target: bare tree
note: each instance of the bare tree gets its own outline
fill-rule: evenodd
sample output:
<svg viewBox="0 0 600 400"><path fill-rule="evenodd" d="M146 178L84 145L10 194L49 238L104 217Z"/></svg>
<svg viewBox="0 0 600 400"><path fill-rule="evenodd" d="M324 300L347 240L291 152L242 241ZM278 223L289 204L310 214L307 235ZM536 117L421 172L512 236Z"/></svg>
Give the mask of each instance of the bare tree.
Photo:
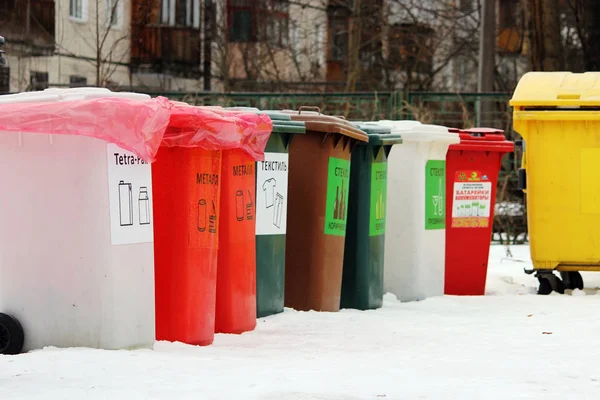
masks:
<svg viewBox="0 0 600 400"><path fill-rule="evenodd" d="M127 65L130 49L130 41L129 22L124 19L125 0L91 0L92 11L89 16L89 24L84 24L69 32L75 31L75 37L67 37L64 29L55 42L60 52L85 61L94 69L96 86L102 87L110 84L111 78L118 67ZM85 53L92 53L93 57L86 57L73 50L73 44L77 41L85 44ZM153 0L142 0L142 4L150 6Z"/></svg>
<svg viewBox="0 0 600 400"><path fill-rule="evenodd" d="M212 63L212 74L221 84L222 91L240 90L257 90L288 91L293 90L291 85L323 80L323 66L317 65L322 57L319 53L325 51L326 17L324 4L328 0L238 0L232 2L229 8L223 7L217 12L213 30Z"/></svg>
<svg viewBox="0 0 600 400"><path fill-rule="evenodd" d="M564 61L562 47L562 42L560 16L559 0L523 0L525 13L526 31L525 35L528 43L529 53L530 69L536 71L556 71L564 69Z"/></svg>

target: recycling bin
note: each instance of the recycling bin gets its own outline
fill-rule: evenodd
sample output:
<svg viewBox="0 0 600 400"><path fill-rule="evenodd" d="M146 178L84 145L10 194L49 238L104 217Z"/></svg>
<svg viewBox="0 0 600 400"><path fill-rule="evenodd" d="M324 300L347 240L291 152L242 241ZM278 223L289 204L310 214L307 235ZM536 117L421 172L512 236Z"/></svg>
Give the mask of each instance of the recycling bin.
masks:
<svg viewBox="0 0 600 400"><path fill-rule="evenodd" d="M294 121L287 115L281 113L267 112L273 123L273 130L265 150L265 160L257 162L256 177L256 216L256 274L256 293L257 317L263 317L282 312L284 308L285 280L285 265L287 218L288 180L290 165L288 152L294 135L304 134L306 130L304 122Z"/></svg>
<svg viewBox="0 0 600 400"><path fill-rule="evenodd" d="M288 196L289 148L294 135L304 134L306 130L304 122L298 121L292 121L289 115L274 110L262 111L257 108L245 107L233 107L226 110L233 110L267 114L273 122L273 130L265 149L265 160L257 162L256 171L256 301L257 318L264 317L283 312L284 308L285 280L285 259L287 220L287 200Z"/></svg>
<svg viewBox="0 0 600 400"><path fill-rule="evenodd" d="M207 107L194 107L184 103L173 103L171 118L155 161L152 166L153 174L155 235L156 315L156 336L158 340L177 341L194 345L208 345L213 342L215 322L219 224L222 150L240 147L253 136L252 125L261 122L259 116L254 116L255 121L242 121L235 117L219 114ZM246 134L239 134L243 128Z"/></svg>
<svg viewBox="0 0 600 400"><path fill-rule="evenodd" d="M368 134L369 143L361 142L356 146L351 155L350 184L348 204L347 227L345 241L341 301L341 307L364 310L381 308L383 300L384 251L386 222L387 176L387 157L393 145L402 142L401 135L391 135L391 130L374 123L357 123L357 127Z"/></svg>
<svg viewBox="0 0 600 400"><path fill-rule="evenodd" d="M445 250L445 232L446 154L449 146L460 142L458 134L449 132L447 127L423 124L417 121L393 121L386 120L377 122L382 126L389 127L393 134L401 134L402 144L392 146L388 159L388 182L387 203L395 206L387 208L384 253L384 291L393 293L401 301L416 301L444 294Z"/></svg>
<svg viewBox="0 0 600 400"><path fill-rule="evenodd" d="M248 144L245 148L224 150L222 155L221 178L221 187L218 260L217 275L215 333L241 333L255 329L257 315L256 286L256 161L264 161L264 150L274 127L271 120L266 114L259 114L260 120L255 129L255 135L244 140ZM225 110L221 112L235 114L242 118L243 111Z"/></svg>
<svg viewBox="0 0 600 400"><path fill-rule="evenodd" d="M299 112L285 111L295 121L304 121L306 128L306 134L295 137L289 151L290 168L289 172L288 205L285 270L285 305L297 310L338 311L340 307L341 288L349 190L350 184L350 160L351 152L357 142L368 142L368 136L354 125L340 118L324 115L319 112L304 111L308 108L301 107Z"/></svg>
<svg viewBox="0 0 600 400"><path fill-rule="evenodd" d="M446 166L447 170L446 191L446 217L445 286L444 293L448 295L484 295L486 282L488 261L494 216L495 199L499 173L504 155L514 151L514 143L506 140L503 130L484 128L475 128L464 130L453 129L449 130L459 134L460 143L451 145L447 153Z"/></svg>
<svg viewBox="0 0 600 400"><path fill-rule="evenodd" d="M600 271L600 248L597 244L597 233L600 222L600 137L597 133L600 127L600 99L597 95L600 72L579 73L561 72L531 72L523 75L516 88L510 103L513 108L513 128L523 138L527 148L523 153L523 165L526 185L527 217L533 269L540 283L538 294L548 294L553 290L561 293L566 289L583 288L583 282L579 271ZM562 280L554 275L552 271L559 271Z"/></svg>
<svg viewBox="0 0 600 400"><path fill-rule="evenodd" d="M151 215L148 223L146 196L152 189L151 165L170 117L168 100L161 97L153 99L145 95L87 88L77 90L61 89L0 97L0 157L5 167L0 172L0 181L5 189L0 196L0 309L0 353L14 354L47 346L116 349L153 346L155 338L153 223Z"/></svg>

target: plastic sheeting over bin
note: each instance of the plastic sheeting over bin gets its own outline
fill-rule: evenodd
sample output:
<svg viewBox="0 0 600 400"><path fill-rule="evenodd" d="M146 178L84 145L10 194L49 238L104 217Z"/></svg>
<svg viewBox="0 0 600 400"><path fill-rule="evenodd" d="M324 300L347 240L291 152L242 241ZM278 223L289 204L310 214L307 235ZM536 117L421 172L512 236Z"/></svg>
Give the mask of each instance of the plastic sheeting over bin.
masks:
<svg viewBox="0 0 600 400"><path fill-rule="evenodd" d="M0 183L4 188L0 200L0 312L11 314L19 320L25 332L25 351L46 346L71 347L81 346L110 349L150 346L155 340L153 249L152 220L147 221L147 211L151 205L151 173L149 161L153 159L169 121L169 102L164 98L151 99L147 96L90 89L66 90L53 89L36 95L26 94L0 97L0 157L5 168L0 169Z"/></svg>
<svg viewBox="0 0 600 400"><path fill-rule="evenodd" d="M220 205L223 177L221 166L222 150L237 151L245 155L252 154L259 158L263 157L265 144L272 127L269 116L246 113L215 113L213 108L191 106L177 102L172 109L172 116L156 161L152 166L155 201L154 205L155 229L157 340L181 341L188 344L205 345L212 343L214 336L218 268L231 269L237 274L236 266L217 265L219 239L223 234L223 218L228 219ZM232 304L234 309L240 305Z"/></svg>

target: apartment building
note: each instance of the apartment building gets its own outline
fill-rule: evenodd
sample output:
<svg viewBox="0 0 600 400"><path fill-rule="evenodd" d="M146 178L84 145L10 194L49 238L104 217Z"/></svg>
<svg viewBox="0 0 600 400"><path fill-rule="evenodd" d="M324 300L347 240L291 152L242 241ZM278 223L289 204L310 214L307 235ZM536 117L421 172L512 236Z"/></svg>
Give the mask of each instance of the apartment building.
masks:
<svg viewBox="0 0 600 400"><path fill-rule="evenodd" d="M406 88L413 90L472 90L476 84L476 62L473 33L477 26L475 0L445 0L447 15L441 18L433 0L364 0L357 19L352 0L0 0L0 34L6 38L6 56L10 70L10 91L37 90L49 87L68 87L91 85L150 91L287 91L396 90ZM522 29L515 15L518 11L518 0L498 0L500 68L509 68L521 57Z"/></svg>

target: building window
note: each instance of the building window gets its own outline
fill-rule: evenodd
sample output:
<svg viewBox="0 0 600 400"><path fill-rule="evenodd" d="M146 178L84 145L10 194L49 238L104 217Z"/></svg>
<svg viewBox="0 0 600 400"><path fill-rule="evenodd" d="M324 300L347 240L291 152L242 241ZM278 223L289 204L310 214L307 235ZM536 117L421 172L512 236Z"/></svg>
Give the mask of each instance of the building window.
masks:
<svg viewBox="0 0 600 400"><path fill-rule="evenodd" d="M431 74L433 67L433 46L434 30L428 26L417 24L401 24L393 26L392 32L391 42L397 44L392 51L390 62L398 64L403 70L417 72L423 74Z"/></svg>
<svg viewBox="0 0 600 400"><path fill-rule="evenodd" d="M87 21L88 11L88 0L69 0L69 18L79 21Z"/></svg>
<svg viewBox="0 0 600 400"><path fill-rule="evenodd" d="M82 76L74 75L70 75L69 80L69 87L73 88L76 87L82 87L87 86L87 78Z"/></svg>
<svg viewBox="0 0 600 400"><path fill-rule="evenodd" d="M30 71L30 91L38 91L43 90L49 87L49 76L48 72L44 72Z"/></svg>
<svg viewBox="0 0 600 400"><path fill-rule="evenodd" d="M122 14L123 4L122 4L124 0L106 0L106 16L107 26L115 28L120 28L122 24Z"/></svg>
<svg viewBox="0 0 600 400"><path fill-rule="evenodd" d="M200 0L161 0L161 24L172 26L191 27L198 29L200 26Z"/></svg>
<svg viewBox="0 0 600 400"><path fill-rule="evenodd" d="M288 45L289 41L289 0L228 0L228 12L229 40L232 42L259 42L268 43L278 47L283 47Z"/></svg>

